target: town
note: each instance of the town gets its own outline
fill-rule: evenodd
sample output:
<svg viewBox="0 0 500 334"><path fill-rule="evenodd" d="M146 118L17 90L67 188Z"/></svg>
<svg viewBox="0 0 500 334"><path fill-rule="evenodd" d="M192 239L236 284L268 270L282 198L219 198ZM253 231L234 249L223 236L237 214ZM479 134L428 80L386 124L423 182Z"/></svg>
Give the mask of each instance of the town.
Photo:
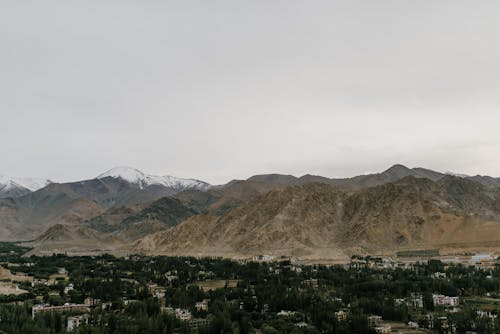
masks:
<svg viewBox="0 0 500 334"><path fill-rule="evenodd" d="M107 255L70 257L60 253L45 257L22 255L29 250L10 243L0 243L0 330L8 334L25 333L262 333L475 333L500 333L500 267L498 259L490 254L476 254L460 257L424 260L420 257L372 257L354 256L345 264L305 264L295 259L265 255L239 261L217 258L172 257L131 255L123 257Z"/></svg>

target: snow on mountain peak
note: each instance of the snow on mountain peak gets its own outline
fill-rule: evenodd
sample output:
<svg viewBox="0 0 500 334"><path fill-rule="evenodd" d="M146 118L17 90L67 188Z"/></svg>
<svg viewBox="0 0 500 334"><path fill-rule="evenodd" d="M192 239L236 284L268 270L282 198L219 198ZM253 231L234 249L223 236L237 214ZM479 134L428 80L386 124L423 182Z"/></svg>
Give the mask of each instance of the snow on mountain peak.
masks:
<svg viewBox="0 0 500 334"><path fill-rule="evenodd" d="M446 172L445 173L445 174L458 177L463 178L471 177L469 175L457 173L449 171L448 171Z"/></svg>
<svg viewBox="0 0 500 334"><path fill-rule="evenodd" d="M137 185L141 188L152 185L158 185L178 189L184 189L191 188L204 190L209 188L210 185L202 181L191 179L183 179L167 175L163 176L159 176L146 174L139 170L129 167L116 167L108 171L99 175L96 179L102 179L107 177L118 178Z"/></svg>
<svg viewBox="0 0 500 334"><path fill-rule="evenodd" d="M31 191L35 191L40 189L46 186L53 182L47 179L33 178L6 177L6 176L0 175L0 189L5 190L3 191L19 188L23 188L27 189Z"/></svg>
<svg viewBox="0 0 500 334"><path fill-rule="evenodd" d="M96 179L101 179L107 177L120 178L126 181L134 184L138 183L146 177L144 173L136 169L129 167L115 167L99 175Z"/></svg>

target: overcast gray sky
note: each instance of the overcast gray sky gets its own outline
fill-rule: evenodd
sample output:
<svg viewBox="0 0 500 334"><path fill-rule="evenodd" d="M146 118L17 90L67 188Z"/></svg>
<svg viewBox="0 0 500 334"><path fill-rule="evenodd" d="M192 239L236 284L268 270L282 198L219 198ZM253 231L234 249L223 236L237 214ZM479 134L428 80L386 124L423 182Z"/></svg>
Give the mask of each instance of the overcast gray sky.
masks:
<svg viewBox="0 0 500 334"><path fill-rule="evenodd" d="M60 181L90 178L116 165L132 166L149 173L193 177L216 183L261 173L318 174L335 178L384 169L395 163L447 171L500 176L500 1L352 1L233 1L99 1L14 1L0 0L0 175L48 177Z"/></svg>

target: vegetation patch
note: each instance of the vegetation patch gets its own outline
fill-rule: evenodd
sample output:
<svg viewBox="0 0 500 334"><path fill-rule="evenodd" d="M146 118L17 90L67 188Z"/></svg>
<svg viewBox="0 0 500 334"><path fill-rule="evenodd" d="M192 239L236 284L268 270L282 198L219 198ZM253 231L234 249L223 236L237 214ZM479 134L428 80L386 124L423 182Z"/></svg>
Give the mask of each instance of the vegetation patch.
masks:
<svg viewBox="0 0 500 334"><path fill-rule="evenodd" d="M439 256L439 249L429 249L427 250L404 250L396 252L397 257L430 257Z"/></svg>

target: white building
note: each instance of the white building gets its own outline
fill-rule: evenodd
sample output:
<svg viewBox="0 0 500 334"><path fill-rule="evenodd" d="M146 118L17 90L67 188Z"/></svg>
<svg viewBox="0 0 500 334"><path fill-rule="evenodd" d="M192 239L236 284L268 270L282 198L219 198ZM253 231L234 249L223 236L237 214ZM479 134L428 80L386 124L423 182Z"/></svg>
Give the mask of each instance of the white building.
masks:
<svg viewBox="0 0 500 334"><path fill-rule="evenodd" d="M497 317L497 315L487 311L483 311L479 310L475 313L477 313L478 317L483 318L489 318L493 320L495 320Z"/></svg>
<svg viewBox="0 0 500 334"><path fill-rule="evenodd" d="M296 312L292 311L285 310L282 310L276 314L279 316L288 317L295 315Z"/></svg>
<svg viewBox="0 0 500 334"><path fill-rule="evenodd" d="M73 291L74 289L74 285L71 283L69 283L64 289L64 293L67 294L70 292L68 291Z"/></svg>
<svg viewBox="0 0 500 334"><path fill-rule="evenodd" d="M412 293L411 298L411 304L413 308L418 309L422 309L423 307L423 296L420 294L416 293Z"/></svg>
<svg viewBox="0 0 500 334"><path fill-rule="evenodd" d="M84 314L82 315L76 316L72 316L67 318L67 331L71 332L72 331L77 327L78 327L84 324L89 324L90 315L88 314Z"/></svg>
<svg viewBox="0 0 500 334"><path fill-rule="evenodd" d="M192 319L192 315L190 311L186 309L182 309L178 308L176 309L175 310L175 317L180 320L184 321L188 321Z"/></svg>
<svg viewBox="0 0 500 334"><path fill-rule="evenodd" d="M451 307L459 305L459 297L453 297L437 294L433 294L432 297L434 306L449 306Z"/></svg>
<svg viewBox="0 0 500 334"><path fill-rule="evenodd" d="M408 327L411 329L418 330L419 328L419 326L417 322L410 321L409 323L408 321Z"/></svg>
<svg viewBox="0 0 500 334"><path fill-rule="evenodd" d="M375 330L377 334L390 334L392 331L392 329L390 325L385 325L387 326L380 326L375 328Z"/></svg>
<svg viewBox="0 0 500 334"><path fill-rule="evenodd" d="M195 307L197 311L208 311L208 300L204 299L206 300L204 300L200 302L196 302Z"/></svg>
<svg viewBox="0 0 500 334"><path fill-rule="evenodd" d="M347 312L343 311L344 310L340 310L336 312L335 311L335 316L338 321L345 321L347 320L347 316L348 316Z"/></svg>
<svg viewBox="0 0 500 334"><path fill-rule="evenodd" d="M435 272L431 274L431 277L437 279L442 278L446 278L446 273L442 272Z"/></svg>
<svg viewBox="0 0 500 334"><path fill-rule="evenodd" d="M395 298L394 301L395 306L407 305L406 299L404 298Z"/></svg>
<svg viewBox="0 0 500 334"><path fill-rule="evenodd" d="M382 317L377 315L373 315L368 317L368 321L369 327L373 328L377 327L381 324L382 320Z"/></svg>

